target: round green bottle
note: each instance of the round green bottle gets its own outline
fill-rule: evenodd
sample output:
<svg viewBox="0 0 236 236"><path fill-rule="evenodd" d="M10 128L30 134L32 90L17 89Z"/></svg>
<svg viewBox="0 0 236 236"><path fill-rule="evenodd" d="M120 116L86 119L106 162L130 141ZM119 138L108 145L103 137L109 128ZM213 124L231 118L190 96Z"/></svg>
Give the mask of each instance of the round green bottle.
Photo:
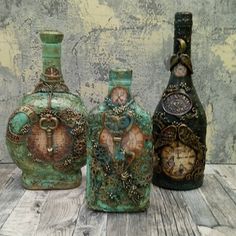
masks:
<svg viewBox="0 0 236 236"><path fill-rule="evenodd" d="M15 163L22 171L22 183L25 188L38 190L42 189L66 189L76 187L80 185L82 176L81 172L81 168L86 162L86 133L87 129L86 114L85 108L79 96L70 93L68 88L64 82L61 69L61 43L63 39L63 34L57 31L45 31L39 34L42 42L43 71L40 79L33 92L24 96L20 102L18 109L13 113L9 119L6 136L6 144L11 157Z"/></svg>
<svg viewBox="0 0 236 236"><path fill-rule="evenodd" d="M88 206L92 209L109 212L134 212L146 210L149 206L150 188L152 173L152 159L153 155L152 136L152 125L150 115L137 105L130 93L130 88L132 80L132 70L116 69L109 72L109 90L104 102L91 112L89 116L89 128L87 144L87 150L88 154L87 161L87 190L86 194Z"/></svg>
<svg viewBox="0 0 236 236"><path fill-rule="evenodd" d="M204 175L206 147L205 143L206 139L206 116L202 105L199 99L193 84L191 75L193 74L191 59L191 45L192 23L192 14L188 12L180 12L175 14L174 54L171 58L170 63L170 69L171 73L169 82L155 111L153 118L153 132L154 148L156 160L153 176L153 183L158 186L165 188L177 190L187 190L197 188L202 185Z"/></svg>

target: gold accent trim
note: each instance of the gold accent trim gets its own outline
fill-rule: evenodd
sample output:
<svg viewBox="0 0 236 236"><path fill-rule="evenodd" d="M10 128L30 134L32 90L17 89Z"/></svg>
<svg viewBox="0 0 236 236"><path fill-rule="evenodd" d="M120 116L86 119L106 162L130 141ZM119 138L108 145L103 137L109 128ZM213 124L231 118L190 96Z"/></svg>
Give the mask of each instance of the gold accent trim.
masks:
<svg viewBox="0 0 236 236"><path fill-rule="evenodd" d="M186 48L186 44L185 40L181 39L182 38L177 38L177 40L179 43L179 53L181 53L181 54L185 52Z"/></svg>

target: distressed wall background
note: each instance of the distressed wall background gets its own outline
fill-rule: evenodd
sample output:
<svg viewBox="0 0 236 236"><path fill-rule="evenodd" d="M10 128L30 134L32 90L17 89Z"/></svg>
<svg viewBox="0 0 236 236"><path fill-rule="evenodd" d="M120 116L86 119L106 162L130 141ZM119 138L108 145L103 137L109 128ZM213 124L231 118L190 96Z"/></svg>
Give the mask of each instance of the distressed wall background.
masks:
<svg viewBox="0 0 236 236"><path fill-rule="evenodd" d="M172 53L174 12L179 11L193 11L194 19L192 42L192 58L194 69L193 81L206 111L208 120L207 141L208 150L207 155L208 162L221 163L236 163L236 5L236 0L84 0L0 0L0 158L0 162L11 162L5 146L5 129L8 118L16 107L20 97L27 92L31 91L39 78L41 67L41 47L38 32L44 29L58 29L66 35L63 44L63 71L66 82L73 92L79 91L89 110L102 100L107 91L107 77L110 66L117 65L130 67L134 70L133 93L137 95L137 100L143 104L152 114L168 81L169 73L166 69L164 63L165 59Z"/></svg>

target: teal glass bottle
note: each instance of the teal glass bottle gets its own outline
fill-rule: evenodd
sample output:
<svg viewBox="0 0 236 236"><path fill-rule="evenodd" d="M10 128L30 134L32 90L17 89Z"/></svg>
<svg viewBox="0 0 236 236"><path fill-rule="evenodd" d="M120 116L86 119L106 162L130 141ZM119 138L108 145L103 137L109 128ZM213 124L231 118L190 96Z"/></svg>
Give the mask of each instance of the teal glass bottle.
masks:
<svg viewBox="0 0 236 236"><path fill-rule="evenodd" d="M85 108L80 98L76 95L70 93L68 88L64 82L61 70L61 43L63 39L63 34L56 31L45 31L40 34L42 43L43 71L41 75L40 81L36 86L34 92L26 95L21 100L18 108L11 116L8 123L6 137L6 144L13 160L22 171L22 183L25 188L30 189L66 189L76 187L80 185L82 176L81 172L81 168L86 162L86 139L87 125Z"/></svg>
<svg viewBox="0 0 236 236"><path fill-rule="evenodd" d="M206 154L206 116L202 105L197 94L194 86L192 80L191 45L192 23L192 14L187 12L180 12L175 14L174 54L171 58L170 63L170 69L171 73L168 85L164 92L160 101L155 111L153 118L153 135L155 156L157 160L155 164L153 176L153 183L161 187L176 190L187 190L197 188L201 186L203 182Z"/></svg>
<svg viewBox="0 0 236 236"><path fill-rule="evenodd" d="M152 176L152 156L153 152L152 139L152 127L150 115L137 105L131 95L130 90L132 79L132 70L115 69L110 71L109 76L109 87L108 95L103 103L89 114L89 128L87 144L87 190L86 194L88 206L95 210L111 212L132 212L143 211L149 207L150 183Z"/></svg>

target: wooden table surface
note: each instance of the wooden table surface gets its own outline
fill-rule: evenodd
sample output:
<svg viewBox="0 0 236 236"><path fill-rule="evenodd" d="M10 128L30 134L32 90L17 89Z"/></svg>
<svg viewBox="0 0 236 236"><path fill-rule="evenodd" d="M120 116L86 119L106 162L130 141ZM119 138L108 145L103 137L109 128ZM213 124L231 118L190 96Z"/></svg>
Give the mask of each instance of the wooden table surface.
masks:
<svg viewBox="0 0 236 236"><path fill-rule="evenodd" d="M25 190L21 187L20 180L20 170L13 164L0 164L0 235L19 236L47 235L51 236L56 235L75 235L84 236L101 235L114 236L118 235L123 236L128 235L141 236L158 235L162 236L167 235L205 235L216 236L226 235L232 236L236 235L236 165L207 165L205 173L204 185L200 189L189 191L174 191L166 190L153 186L151 196L151 202L149 210L143 213L122 214L93 212L86 207L85 197L85 180L84 175L82 185L78 188L70 190L50 191L33 191Z"/></svg>

